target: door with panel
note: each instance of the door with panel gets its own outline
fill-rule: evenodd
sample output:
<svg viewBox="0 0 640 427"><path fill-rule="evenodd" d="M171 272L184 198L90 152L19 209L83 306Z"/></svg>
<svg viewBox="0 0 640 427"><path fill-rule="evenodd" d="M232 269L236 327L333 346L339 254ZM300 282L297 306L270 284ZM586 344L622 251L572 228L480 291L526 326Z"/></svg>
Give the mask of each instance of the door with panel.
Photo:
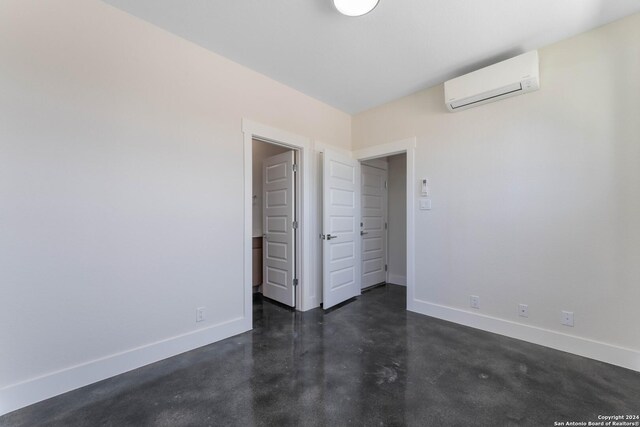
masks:
<svg viewBox="0 0 640 427"><path fill-rule="evenodd" d="M320 236L323 240L323 308L327 309L360 294L359 233L359 199L358 195L359 183L358 169L356 161L349 157L330 150L325 150L323 158L323 232Z"/></svg>
<svg viewBox="0 0 640 427"><path fill-rule="evenodd" d="M295 229L297 224L295 220L295 154L293 150L263 160L263 291L263 295L288 306L295 307L295 289L294 282L296 278L295 269Z"/></svg>
<svg viewBox="0 0 640 427"><path fill-rule="evenodd" d="M362 279L361 286L364 288L386 282L387 278L387 229L387 170L382 169L365 164L361 164L361 210L362 214L360 231L361 239L361 263Z"/></svg>

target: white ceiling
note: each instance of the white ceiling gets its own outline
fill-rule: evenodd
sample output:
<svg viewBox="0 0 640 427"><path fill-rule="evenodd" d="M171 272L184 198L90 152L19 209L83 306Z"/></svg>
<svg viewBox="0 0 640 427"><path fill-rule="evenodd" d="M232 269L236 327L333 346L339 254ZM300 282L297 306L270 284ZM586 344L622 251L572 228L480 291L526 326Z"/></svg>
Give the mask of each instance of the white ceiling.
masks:
<svg viewBox="0 0 640 427"><path fill-rule="evenodd" d="M362 17L351 18L340 15L333 7L332 0L103 0L108 3L230 59L349 113L359 112L509 57L546 45L640 11L640 0L382 0L374 11Z"/></svg>

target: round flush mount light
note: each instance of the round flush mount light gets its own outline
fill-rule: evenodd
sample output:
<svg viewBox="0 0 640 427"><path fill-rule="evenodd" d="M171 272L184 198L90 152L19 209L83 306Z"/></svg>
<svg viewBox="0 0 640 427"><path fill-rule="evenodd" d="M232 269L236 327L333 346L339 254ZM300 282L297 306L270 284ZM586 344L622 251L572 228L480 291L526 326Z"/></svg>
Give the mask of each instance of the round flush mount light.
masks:
<svg viewBox="0 0 640 427"><path fill-rule="evenodd" d="M349 16L355 17L364 15L372 11L376 7L380 0L333 0L335 6L338 11L344 15Z"/></svg>

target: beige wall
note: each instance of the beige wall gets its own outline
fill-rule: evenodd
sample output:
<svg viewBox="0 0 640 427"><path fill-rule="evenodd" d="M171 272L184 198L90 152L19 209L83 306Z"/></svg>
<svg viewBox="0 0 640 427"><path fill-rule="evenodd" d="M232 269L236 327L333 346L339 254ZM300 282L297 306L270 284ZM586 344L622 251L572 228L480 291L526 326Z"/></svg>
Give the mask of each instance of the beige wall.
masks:
<svg viewBox="0 0 640 427"><path fill-rule="evenodd" d="M442 85L411 95L353 117L353 149L358 149L417 135L416 176L430 178L433 210L416 212L416 300L469 311L469 294L481 296L481 314L634 349L640 351L640 331L635 301L640 300L640 47L640 14L540 50L541 91L454 113L445 111ZM575 311L575 328L560 326L560 310ZM530 317L526 319L517 316L517 303L529 304Z"/></svg>
<svg viewBox="0 0 640 427"><path fill-rule="evenodd" d="M348 150L350 146L351 117L344 113L96 0L5 0L0 7L0 295L0 414L24 397L35 398L114 372L237 332L243 313L243 136L240 123L245 118ZM195 324L195 307L206 307L206 322ZM125 359L131 349L138 349L134 359Z"/></svg>

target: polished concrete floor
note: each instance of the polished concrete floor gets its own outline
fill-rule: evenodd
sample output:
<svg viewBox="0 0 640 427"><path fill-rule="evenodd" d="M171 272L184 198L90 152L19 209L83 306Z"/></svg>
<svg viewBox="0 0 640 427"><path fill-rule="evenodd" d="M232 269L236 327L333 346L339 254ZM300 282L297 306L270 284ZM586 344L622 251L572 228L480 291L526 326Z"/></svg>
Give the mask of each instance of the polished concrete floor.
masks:
<svg viewBox="0 0 640 427"><path fill-rule="evenodd" d="M255 301L253 331L183 354L22 409L0 418L0 426L284 426L288 425L317 426L361 425L366 426L491 426L514 425L553 426L555 421L597 421L598 415L640 414L640 374L635 372L516 340L476 330L405 311L405 288L388 285L367 292L356 300L325 313L318 309L304 313L297 313L261 299Z"/></svg>

